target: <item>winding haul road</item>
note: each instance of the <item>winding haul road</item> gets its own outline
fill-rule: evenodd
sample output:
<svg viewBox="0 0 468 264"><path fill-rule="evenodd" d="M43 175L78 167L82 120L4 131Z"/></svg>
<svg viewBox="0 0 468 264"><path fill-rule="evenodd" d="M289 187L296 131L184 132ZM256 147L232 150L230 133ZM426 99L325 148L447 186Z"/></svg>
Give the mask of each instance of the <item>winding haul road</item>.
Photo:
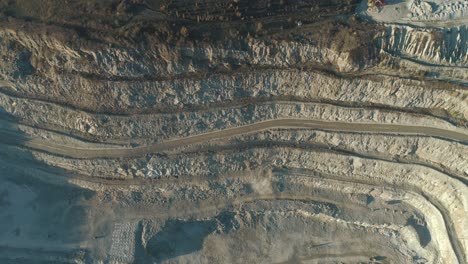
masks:
<svg viewBox="0 0 468 264"><path fill-rule="evenodd" d="M112 146L106 147L93 143L84 142L79 146L75 146L71 144L62 144L51 142L46 139L36 137L32 138L26 136L16 131L0 128L0 142L11 145L16 145L63 156L80 159L105 158L128 158L142 156L147 154L160 152L212 140L220 139L276 128L295 128L314 129L344 132L375 133L428 136L442 138L448 140L460 142L464 144L468 144L468 132L463 129L450 130L426 126L417 126L392 124L360 123L327 121L300 119L274 119L237 127L220 130L143 146L136 147ZM455 229L447 211L437 202L424 195L441 213L446 226L451 244L459 260L464 260L465 256L462 244L453 229ZM285 194L273 197L255 197L255 199L303 199L311 197L290 197ZM249 202L252 198L242 199L242 202Z"/></svg>
<svg viewBox="0 0 468 264"><path fill-rule="evenodd" d="M457 131L425 126L417 126L390 124L362 123L341 122L300 119L274 119L237 127L220 130L201 134L138 147L97 147L92 143L87 143L90 147L64 145L52 142L39 138L26 138L12 131L0 130L1 137L0 142L7 144L19 145L33 149L73 158L81 159L104 158L127 158L143 156L147 154L160 152L193 144L202 143L207 141L225 138L276 128L297 128L314 129L345 132L378 133L406 135L417 135L437 137L464 143L468 143L468 133L461 129Z"/></svg>

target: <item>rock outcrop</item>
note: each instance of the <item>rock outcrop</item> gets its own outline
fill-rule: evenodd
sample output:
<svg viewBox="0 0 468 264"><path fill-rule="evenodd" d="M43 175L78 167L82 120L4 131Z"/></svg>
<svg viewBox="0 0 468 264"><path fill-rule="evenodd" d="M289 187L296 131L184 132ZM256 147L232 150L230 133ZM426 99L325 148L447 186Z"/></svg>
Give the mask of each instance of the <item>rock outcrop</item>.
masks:
<svg viewBox="0 0 468 264"><path fill-rule="evenodd" d="M119 1L0 1L0 263L252 263L466 263L468 251L468 122L468 63L467 26L426 27L399 23L379 23L357 14L358 1L214 1L123 0Z"/></svg>

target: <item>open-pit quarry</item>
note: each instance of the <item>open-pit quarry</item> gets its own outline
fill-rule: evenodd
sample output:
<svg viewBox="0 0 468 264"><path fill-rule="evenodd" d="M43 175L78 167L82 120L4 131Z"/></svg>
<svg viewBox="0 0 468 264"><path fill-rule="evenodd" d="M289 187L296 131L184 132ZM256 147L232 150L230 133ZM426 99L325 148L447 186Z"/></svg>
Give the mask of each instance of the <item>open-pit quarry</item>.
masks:
<svg viewBox="0 0 468 264"><path fill-rule="evenodd" d="M411 263L468 264L468 0L386 0L384 6L373 0L67 0L0 0L0 263L138 263Z"/></svg>

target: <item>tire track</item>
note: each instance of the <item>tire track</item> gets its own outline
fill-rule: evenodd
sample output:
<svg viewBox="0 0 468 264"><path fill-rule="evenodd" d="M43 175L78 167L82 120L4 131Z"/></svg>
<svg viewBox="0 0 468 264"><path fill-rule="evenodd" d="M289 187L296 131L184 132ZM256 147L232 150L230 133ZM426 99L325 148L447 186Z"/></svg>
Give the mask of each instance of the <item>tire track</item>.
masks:
<svg viewBox="0 0 468 264"><path fill-rule="evenodd" d="M454 251L459 263L465 263L466 258L464 249L462 241L458 236L455 229L452 219L451 219L447 210L440 202L433 198L430 194L426 194L422 189L420 189L416 186L410 186L405 188L402 186L398 186L405 191L412 191L416 193L421 196L431 204L439 211L442 216L449 239L452 247ZM290 168L285 172L294 175L310 175L310 173L318 174L319 177L341 181L351 183L364 184L368 185L373 183L366 182L359 180L348 178L350 177L337 176L320 172L319 173L312 171L308 169L298 169ZM286 170L281 168L278 172L283 172Z"/></svg>
<svg viewBox="0 0 468 264"><path fill-rule="evenodd" d="M284 200L309 201L313 200L318 202L336 204L336 201L315 196L307 195L300 195L284 193L273 194L241 197L243 199L225 202L217 202L214 204L209 204L196 210L185 210L181 212L174 210L159 214L151 213L145 208L146 213L143 214L137 210L129 214L136 219L139 217L149 218L180 217L186 217L202 213L221 210L227 207L256 201L257 200ZM136 185L150 185L155 186L159 185L165 181L129 180L124 180L118 181L106 179L94 179L84 176L75 176L64 178L43 170L39 168L35 168L45 175L39 176L40 175L33 176L41 178L47 176L44 180L54 182L59 181L59 183L70 183L81 186L87 186L92 189L94 188L101 189L102 187ZM449 238L459 261L464 259L463 248L458 240L457 235L454 231L454 227L448 213L442 205L430 196L424 193L416 186L412 186L406 187L400 186L403 191L412 192L420 196L434 206L440 213L443 219ZM308 169L292 168L272 168L274 174L286 174L290 176L304 176L313 178L335 180L340 182L371 186L380 186L362 180L354 179L341 175L333 175ZM462 261L458 263L465 263Z"/></svg>
<svg viewBox="0 0 468 264"><path fill-rule="evenodd" d="M249 195L237 198L231 201L219 202L204 205L200 208L186 210L180 211L176 209L170 210L168 212L160 213L149 212L145 210L130 210L131 220L152 219L156 218L160 219L169 218L180 218L195 217L211 212L221 211L227 208L258 201L269 201L284 200L304 202L317 202L338 205L342 207L351 209L359 206L343 202L339 202L318 196L314 195L307 195L292 193L283 192L263 195ZM458 241L457 235L454 233L454 228L445 209L441 208L441 205L430 197L420 191L414 192L415 190L403 188L405 192L413 192L433 206L441 215L444 222L444 226L447 231L443 233L447 234L455 255L461 264L464 258L462 248ZM343 176L336 176L304 169L299 169L289 168L287 169L279 169L275 170L275 174L286 174L293 177L303 176L313 178L329 180L345 183L350 183L369 186L379 186L357 180L351 180Z"/></svg>
<svg viewBox="0 0 468 264"><path fill-rule="evenodd" d="M122 112L126 110L120 109L116 111L93 111L86 107L79 107L68 103L35 96L26 96L6 88L13 85L0 81L0 95L4 95L13 99L31 101L36 103L40 103L48 105L53 105L73 111L82 112L94 116L106 115L106 116L126 118L140 116L157 116L177 113L196 112L205 112L214 110L244 107L250 105L287 104L301 103L308 104L319 104L344 108L385 111L392 113L400 113L421 115L438 119L449 123L456 126L458 125L453 118L442 114L435 113L433 108L415 108L409 109L401 107L369 102L359 102L335 100L324 98L305 98L293 95L279 95L268 97L257 97L235 98L232 102L231 100L219 102L215 102L204 105L184 105L182 108L166 106L164 111L161 109L151 109L138 111Z"/></svg>
<svg viewBox="0 0 468 264"><path fill-rule="evenodd" d="M271 140L258 140L254 141L243 141L239 143L236 143L219 146L213 145L215 146L195 147L192 149L181 151L182 152L177 151L165 153L169 156L182 154L187 155L200 155L200 153L219 152L234 150L242 150L254 148L271 148L282 147L300 149L313 149L317 151L332 152L344 155L347 155L359 157L367 159L371 159L390 162L397 162L402 164L417 165L437 171L463 183L468 187L468 178L458 174L450 169L444 168L443 163L434 163L425 159L415 158L407 158L403 157L389 158L384 155L380 155L371 153L361 152L336 146L332 146L320 143L314 143L300 142L302 143Z"/></svg>
<svg viewBox="0 0 468 264"><path fill-rule="evenodd" d="M430 127L387 124L363 123L337 122L324 121L301 119L276 119L256 123L197 135L139 147L129 148L125 147L121 148L94 148L91 143L89 147L76 147L58 144L38 138L32 138L27 140L23 140L17 135L11 132L1 131L2 141L7 144L15 143L33 149L63 156L80 159L105 158L125 158L138 157L199 143L217 139L221 139L274 128L295 128L318 129L333 131L352 132L386 133L390 134L407 135L420 135L437 137L460 142L464 144L468 144L468 134L462 130L456 131Z"/></svg>

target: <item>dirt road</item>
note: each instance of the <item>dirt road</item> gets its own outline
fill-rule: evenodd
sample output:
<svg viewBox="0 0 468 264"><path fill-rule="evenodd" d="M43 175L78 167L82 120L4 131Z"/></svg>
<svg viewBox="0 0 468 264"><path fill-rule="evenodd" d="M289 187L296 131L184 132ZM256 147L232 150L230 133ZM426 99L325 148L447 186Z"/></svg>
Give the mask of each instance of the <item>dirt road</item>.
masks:
<svg viewBox="0 0 468 264"><path fill-rule="evenodd" d="M89 147L81 147L65 145L51 142L38 138L23 139L14 133L5 131L0 131L1 139L2 143L20 145L37 150L44 151L54 154L75 158L126 158L142 156L147 154L160 152L193 144L205 142L211 140L226 138L260 131L268 129L281 128L299 128L346 132L379 133L392 134L432 136L467 143L468 141L468 132L448 130L433 127L387 124L338 122L298 119L275 119L227 129L205 133L183 138L171 140L165 142L131 148L126 147L118 148L113 147L111 148L94 147L92 143L89 143Z"/></svg>

